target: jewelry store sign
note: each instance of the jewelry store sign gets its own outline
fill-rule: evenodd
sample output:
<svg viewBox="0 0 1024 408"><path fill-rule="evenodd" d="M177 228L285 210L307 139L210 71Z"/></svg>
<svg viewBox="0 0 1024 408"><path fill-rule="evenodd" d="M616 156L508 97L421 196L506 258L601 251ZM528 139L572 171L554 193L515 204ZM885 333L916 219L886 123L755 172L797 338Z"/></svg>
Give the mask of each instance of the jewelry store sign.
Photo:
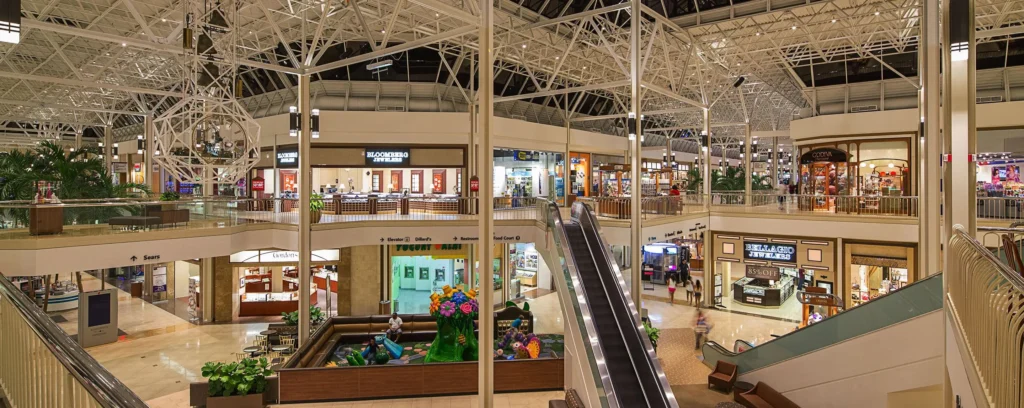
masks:
<svg viewBox="0 0 1024 408"><path fill-rule="evenodd" d="M771 243L749 242L744 242L744 259L750 259L786 262L796 262L796 245Z"/></svg>
<svg viewBox="0 0 1024 408"><path fill-rule="evenodd" d="M364 150L365 158L365 165L372 167L393 167L408 166L410 153L409 148L367 148Z"/></svg>

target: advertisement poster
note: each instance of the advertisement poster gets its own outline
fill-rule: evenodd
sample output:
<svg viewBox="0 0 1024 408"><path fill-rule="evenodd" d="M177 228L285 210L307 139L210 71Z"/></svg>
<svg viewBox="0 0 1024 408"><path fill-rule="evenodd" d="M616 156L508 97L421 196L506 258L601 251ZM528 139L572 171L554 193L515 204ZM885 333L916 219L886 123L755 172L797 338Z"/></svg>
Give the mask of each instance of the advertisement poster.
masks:
<svg viewBox="0 0 1024 408"><path fill-rule="evenodd" d="M165 266L161 266L153 268L153 288L152 293L159 293L167 291L167 271Z"/></svg>

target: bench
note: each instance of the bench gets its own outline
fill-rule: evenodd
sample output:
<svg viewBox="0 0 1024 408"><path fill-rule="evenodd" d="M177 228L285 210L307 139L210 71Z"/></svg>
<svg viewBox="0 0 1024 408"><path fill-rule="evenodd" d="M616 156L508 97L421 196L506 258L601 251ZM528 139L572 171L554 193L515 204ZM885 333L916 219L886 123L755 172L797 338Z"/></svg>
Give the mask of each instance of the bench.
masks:
<svg viewBox="0 0 1024 408"><path fill-rule="evenodd" d="M120 216L118 217L112 217L108 219L108 223L112 228L116 226L131 227L144 227L157 226L161 225L161 221L160 217L148 216Z"/></svg>
<svg viewBox="0 0 1024 408"><path fill-rule="evenodd" d="M800 407L777 391L762 382L758 382L751 390L741 393L736 393L734 396L735 401L749 408L798 408Z"/></svg>

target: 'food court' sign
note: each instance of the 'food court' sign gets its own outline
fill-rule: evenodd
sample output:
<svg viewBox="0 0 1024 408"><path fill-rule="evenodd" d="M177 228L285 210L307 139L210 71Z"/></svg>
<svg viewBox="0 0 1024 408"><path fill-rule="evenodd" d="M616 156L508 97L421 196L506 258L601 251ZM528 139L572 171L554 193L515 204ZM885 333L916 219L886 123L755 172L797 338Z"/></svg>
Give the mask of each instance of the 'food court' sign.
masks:
<svg viewBox="0 0 1024 408"><path fill-rule="evenodd" d="M744 242L744 259L750 259L786 262L796 262L796 246L789 244L766 243L754 242Z"/></svg>

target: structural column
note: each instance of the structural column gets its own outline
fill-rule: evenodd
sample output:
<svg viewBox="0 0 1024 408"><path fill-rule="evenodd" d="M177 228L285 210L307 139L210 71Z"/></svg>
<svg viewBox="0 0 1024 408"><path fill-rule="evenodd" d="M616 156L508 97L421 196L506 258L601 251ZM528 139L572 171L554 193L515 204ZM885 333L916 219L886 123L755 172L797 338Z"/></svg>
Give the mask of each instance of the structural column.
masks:
<svg viewBox="0 0 1024 408"><path fill-rule="evenodd" d="M748 121L744 126L745 137L743 143L741 154L743 155L743 167L745 174L745 183L744 187L745 195L745 202L747 206L752 205L752 170L751 166L752 148L751 150L752 142L751 128Z"/></svg>
<svg viewBox="0 0 1024 408"><path fill-rule="evenodd" d="M939 225L941 200L940 187L940 155L942 151L942 141L940 131L940 73L939 0L925 0L923 7L923 17L922 38L919 48L920 111L921 115L919 158L921 162L920 180L918 184L919 228L919 267L927 275L937 274L940 270L942 233Z"/></svg>
<svg viewBox="0 0 1024 408"><path fill-rule="evenodd" d="M631 105L629 114L635 125L630 143L631 171L630 217L631 221L630 238L631 279L630 292L634 304L639 313L641 309L642 251L641 238L642 231L641 218L641 195L642 191L641 174L642 161L643 117L641 111L641 83L642 75L640 42L642 18L641 1L631 1L630 40L630 57Z"/></svg>
<svg viewBox="0 0 1024 408"><path fill-rule="evenodd" d="M701 154L703 161L702 165L704 174L702 181L707 207L710 211L711 199L711 168L712 138L710 122L710 112L709 108L703 108L703 124ZM706 290L713 278L707 273L712 270L711 265L710 252L710 228L703 233L702 258L703 256L703 269L705 280L703 284L705 295L701 298L704 303L708 305L708 300L714 298L712 291Z"/></svg>
<svg viewBox="0 0 1024 408"><path fill-rule="evenodd" d="M155 136L155 129L153 121L154 116L151 112L144 117L143 150L143 163L141 171L143 178L143 184L150 186L152 186L152 168L154 152L152 148L153 144L152 142Z"/></svg>
<svg viewBox="0 0 1024 408"><path fill-rule="evenodd" d="M207 257L200 260L200 294L201 300L200 307L201 323L212 323L214 320L213 306L214 302L214 271L213 258Z"/></svg>
<svg viewBox="0 0 1024 408"><path fill-rule="evenodd" d="M477 157L480 188L480 213L478 219L478 251L481 271L490 271L493 255L493 201L494 194L493 177L493 159L494 48L493 39L494 17L494 2L490 0L480 0L481 19L479 28L480 78L479 95L480 151ZM479 408L494 408L494 377L493 365L494 323L493 317L494 307L494 290L490 280L490 273L483 273L488 279L480 285L479 299L478 380Z"/></svg>
<svg viewBox="0 0 1024 408"><path fill-rule="evenodd" d="M768 156L769 165L768 169L770 173L770 180L773 194L778 184L779 170L778 155L779 157L778 137L772 137L772 149Z"/></svg>
<svg viewBox="0 0 1024 408"><path fill-rule="evenodd" d="M310 92L310 75L300 75L298 87L298 109L300 113L299 152L299 169L298 180L299 210L298 243L299 311L298 333L300 345L304 345L309 337L310 327L310 297L309 290L310 284L311 250L310 233L311 215L309 210L312 187L310 148L311 139L310 124L311 103Z"/></svg>
<svg viewBox="0 0 1024 408"><path fill-rule="evenodd" d="M113 177L112 162L113 159L112 154L113 135L112 124L106 124L103 129L103 145L101 151L104 162L104 167L107 171L109 176Z"/></svg>
<svg viewBox="0 0 1024 408"><path fill-rule="evenodd" d="M474 89L475 75L476 77L475 67L476 69L475 59L470 51L469 59L470 67L470 78L468 83L469 91L468 110L469 114L470 128L467 150L467 154L466 173L463 178L463 197L467 197L468 202L467 206L469 214L475 214L477 210L470 199L473 195L469 186L470 181L474 176L478 176L478 168L476 167L478 151L476 142L478 131L477 124L478 118L477 116L478 108L476 103L478 96ZM471 263L468 269L471 275L475 272ZM473 280L470 281L469 287L472 287Z"/></svg>
<svg viewBox="0 0 1024 408"><path fill-rule="evenodd" d="M976 171L972 158L976 152L975 107L976 103L975 66L976 57L975 46L974 2L970 0L952 0L943 2L946 34L947 41L941 42L948 48L944 53L948 63L945 78L946 113L945 152L951 160L945 164L943 180L946 184L945 193L945 225L950 235L954 225L962 225L972 237L976 235L976 193L975 189Z"/></svg>

